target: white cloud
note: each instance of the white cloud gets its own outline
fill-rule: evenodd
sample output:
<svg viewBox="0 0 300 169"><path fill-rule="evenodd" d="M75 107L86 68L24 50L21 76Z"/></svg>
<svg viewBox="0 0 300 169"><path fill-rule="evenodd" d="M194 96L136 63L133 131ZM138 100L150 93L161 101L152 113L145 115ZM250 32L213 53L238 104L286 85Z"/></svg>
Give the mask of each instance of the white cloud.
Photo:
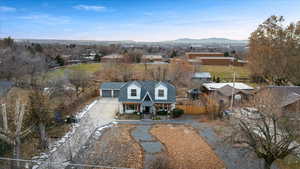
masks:
<svg viewBox="0 0 300 169"><path fill-rule="evenodd" d="M5 6L0 6L0 12L12 12L16 11L16 8Z"/></svg>
<svg viewBox="0 0 300 169"><path fill-rule="evenodd" d="M46 14L36 14L34 15L30 15L18 17L20 19L31 21L43 24L53 25L60 24L66 24L70 23L70 19L69 17L61 16L53 16Z"/></svg>
<svg viewBox="0 0 300 169"><path fill-rule="evenodd" d="M99 12L107 10L106 9L106 7L104 6L88 5L79 5L72 7L79 10L91 11L95 11Z"/></svg>

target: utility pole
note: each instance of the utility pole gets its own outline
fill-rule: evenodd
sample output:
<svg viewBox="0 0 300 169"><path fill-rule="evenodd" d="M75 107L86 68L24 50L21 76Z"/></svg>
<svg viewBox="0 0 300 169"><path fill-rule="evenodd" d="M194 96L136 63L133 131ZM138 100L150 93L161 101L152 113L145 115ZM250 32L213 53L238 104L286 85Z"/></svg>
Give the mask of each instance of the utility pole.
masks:
<svg viewBox="0 0 300 169"><path fill-rule="evenodd" d="M231 102L230 107L231 113L233 110L233 106L234 98L235 84L235 80L236 74L234 70L233 75L233 84L231 98Z"/></svg>

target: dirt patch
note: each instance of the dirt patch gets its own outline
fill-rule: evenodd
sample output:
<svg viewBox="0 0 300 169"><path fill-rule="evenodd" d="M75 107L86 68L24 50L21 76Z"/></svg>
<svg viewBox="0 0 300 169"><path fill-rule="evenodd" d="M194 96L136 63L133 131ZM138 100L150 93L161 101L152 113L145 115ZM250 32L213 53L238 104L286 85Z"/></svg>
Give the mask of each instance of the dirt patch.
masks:
<svg viewBox="0 0 300 169"><path fill-rule="evenodd" d="M130 131L135 127L132 125L116 125L106 130L100 138L94 141L89 145L87 149L80 152L80 156L74 161L80 161L86 164L89 164L105 166L120 167L140 169L144 168L143 167L143 153L141 148L139 144L135 142L135 141L130 135Z"/></svg>
<svg viewBox="0 0 300 169"><path fill-rule="evenodd" d="M181 125L156 125L151 129L151 133L161 142L165 145L169 156L171 160L171 164L172 168L177 169L200 169L198 168L205 169L221 169L225 168L223 161L219 159L208 144L195 132L193 128Z"/></svg>

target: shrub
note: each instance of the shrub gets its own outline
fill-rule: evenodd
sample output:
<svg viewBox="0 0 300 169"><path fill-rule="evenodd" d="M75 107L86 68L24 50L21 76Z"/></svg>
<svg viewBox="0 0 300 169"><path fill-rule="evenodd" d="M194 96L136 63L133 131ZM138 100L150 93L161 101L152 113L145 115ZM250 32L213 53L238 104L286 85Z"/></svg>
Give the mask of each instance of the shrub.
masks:
<svg viewBox="0 0 300 169"><path fill-rule="evenodd" d="M12 151L12 149L11 145L10 145L5 142L1 140L0 141L0 156L3 156L7 153Z"/></svg>
<svg viewBox="0 0 300 169"><path fill-rule="evenodd" d="M174 108L176 109L173 109L171 113L173 118L175 118L180 117L183 113L184 115L184 110L178 108Z"/></svg>
<svg viewBox="0 0 300 169"><path fill-rule="evenodd" d="M158 110L157 115L161 116L165 116L169 114L168 113L167 111L159 111Z"/></svg>

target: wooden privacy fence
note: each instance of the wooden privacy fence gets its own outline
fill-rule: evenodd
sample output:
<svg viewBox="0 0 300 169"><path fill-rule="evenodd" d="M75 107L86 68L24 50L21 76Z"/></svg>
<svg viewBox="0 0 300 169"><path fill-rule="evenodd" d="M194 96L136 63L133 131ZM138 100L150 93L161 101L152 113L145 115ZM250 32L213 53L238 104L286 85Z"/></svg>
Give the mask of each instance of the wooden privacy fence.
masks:
<svg viewBox="0 0 300 169"><path fill-rule="evenodd" d="M184 110L184 114L192 115L196 115L205 114L207 113L206 107L205 106L193 105L185 104L187 105L176 105L177 108Z"/></svg>

